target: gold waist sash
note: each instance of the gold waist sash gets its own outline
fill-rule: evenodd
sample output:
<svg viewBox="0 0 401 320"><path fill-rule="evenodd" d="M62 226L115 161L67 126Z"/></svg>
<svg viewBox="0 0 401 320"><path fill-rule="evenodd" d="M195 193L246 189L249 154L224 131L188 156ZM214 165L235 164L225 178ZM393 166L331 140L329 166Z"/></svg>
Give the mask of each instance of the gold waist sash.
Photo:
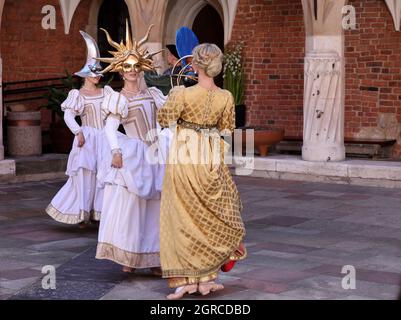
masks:
<svg viewBox="0 0 401 320"><path fill-rule="evenodd" d="M196 130L194 131L207 130L216 129L217 127L217 125L215 124L211 125L203 124L203 125L186 121L180 118L177 122L177 124L184 128L191 129Z"/></svg>

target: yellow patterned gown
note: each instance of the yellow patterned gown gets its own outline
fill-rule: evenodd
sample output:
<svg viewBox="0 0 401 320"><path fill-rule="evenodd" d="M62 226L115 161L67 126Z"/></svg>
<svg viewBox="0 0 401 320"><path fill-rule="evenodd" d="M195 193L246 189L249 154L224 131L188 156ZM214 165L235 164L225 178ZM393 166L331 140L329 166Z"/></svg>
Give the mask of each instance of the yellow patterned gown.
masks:
<svg viewBox="0 0 401 320"><path fill-rule="evenodd" d="M218 134L223 130L232 132L235 127L234 99L229 91L220 89L212 91L197 85L189 88L177 87L172 90L166 103L158 112L158 121L163 128L174 126L174 133L164 179L161 203L160 224L160 254L163 277L169 279L169 287L176 287L188 284L210 281L216 278L220 268L233 254L242 241L245 234L244 226L240 213L242 206L237 188L224 161L224 148L227 143Z"/></svg>

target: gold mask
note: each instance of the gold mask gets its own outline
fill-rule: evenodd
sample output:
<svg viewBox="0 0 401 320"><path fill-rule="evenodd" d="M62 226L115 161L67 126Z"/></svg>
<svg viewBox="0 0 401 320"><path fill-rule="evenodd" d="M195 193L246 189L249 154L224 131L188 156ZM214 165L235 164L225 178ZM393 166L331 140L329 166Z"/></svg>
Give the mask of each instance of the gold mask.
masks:
<svg viewBox="0 0 401 320"><path fill-rule="evenodd" d="M116 51L108 51L114 56L111 58L97 58L98 61L109 63L109 66L100 72L102 74L109 72L130 72L134 70L138 73L142 71L151 71L155 69L152 57L163 50L153 53L149 53L146 48L142 48L142 47L148 39L150 32L154 25L150 25L144 38L137 42L131 38L131 35L128 20L126 22L126 44L122 40L120 45L112 40L109 34L105 29L100 29L106 33L107 40L111 46L118 50Z"/></svg>

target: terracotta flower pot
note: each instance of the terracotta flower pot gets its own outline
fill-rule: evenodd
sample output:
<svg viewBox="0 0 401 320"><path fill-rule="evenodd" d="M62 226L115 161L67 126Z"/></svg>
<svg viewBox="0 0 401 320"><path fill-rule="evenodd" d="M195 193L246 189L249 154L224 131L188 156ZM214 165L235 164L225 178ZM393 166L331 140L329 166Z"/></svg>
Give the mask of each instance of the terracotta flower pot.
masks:
<svg viewBox="0 0 401 320"><path fill-rule="evenodd" d="M275 129L267 127L246 127L242 133L243 137L243 144L246 140L246 129L254 129L254 145L257 150L261 156L268 156L269 147L276 144L281 141L284 137L285 129Z"/></svg>

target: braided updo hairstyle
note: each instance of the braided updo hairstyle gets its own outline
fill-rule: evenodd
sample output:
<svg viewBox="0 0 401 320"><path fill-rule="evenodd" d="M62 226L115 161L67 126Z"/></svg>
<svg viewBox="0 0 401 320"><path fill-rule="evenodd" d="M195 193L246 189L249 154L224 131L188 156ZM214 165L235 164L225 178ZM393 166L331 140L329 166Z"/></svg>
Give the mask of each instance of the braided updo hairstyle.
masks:
<svg viewBox="0 0 401 320"><path fill-rule="evenodd" d="M219 47L217 45L208 43L204 43L197 46L193 49L193 60L192 62L205 71L206 75L213 78L220 74L222 70L222 66L223 54Z"/></svg>

